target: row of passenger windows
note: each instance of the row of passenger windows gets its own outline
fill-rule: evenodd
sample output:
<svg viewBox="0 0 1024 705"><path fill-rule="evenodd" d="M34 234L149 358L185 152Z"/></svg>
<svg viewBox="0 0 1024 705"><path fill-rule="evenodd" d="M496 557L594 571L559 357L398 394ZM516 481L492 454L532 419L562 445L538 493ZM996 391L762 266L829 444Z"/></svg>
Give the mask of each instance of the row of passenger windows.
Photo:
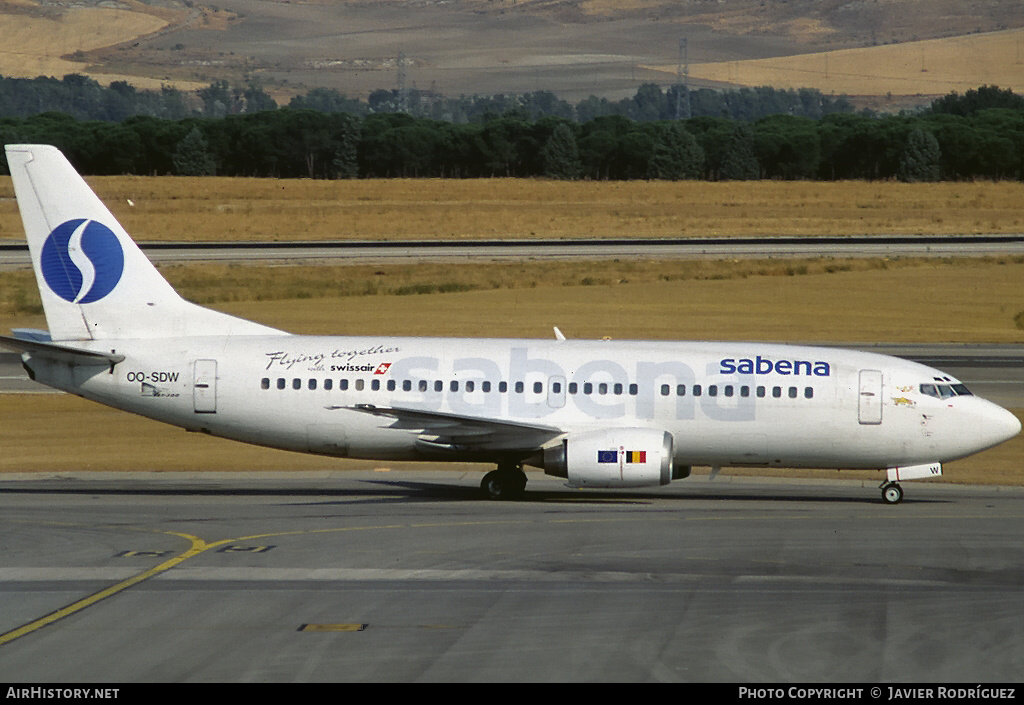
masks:
<svg viewBox="0 0 1024 705"><path fill-rule="evenodd" d="M677 385L661 384L659 390L662 396L717 396L746 398L751 396L781 398L785 396L796 399L802 393L797 387L780 387L720 385ZM372 379L368 385L364 379L349 380L345 378L338 380L337 388L342 391L353 389L361 392L368 387L372 391L398 391L443 392L446 384L441 380L416 380ZM622 395L626 393L635 396L639 392L637 384L607 383L579 383L574 382L564 385L568 394L575 395L581 392L585 395ZM314 390L320 388L329 391L334 390L334 379L326 379L276 378L273 384L277 389ZM508 393L509 383L502 381L493 386L491 381L476 382L471 380L463 381L452 380L448 382L448 391L472 393L478 390L488 394L496 388L497 393ZM557 395L563 393L563 382L551 382L550 392ZM544 383L539 381L532 384L533 393L541 394L545 392ZM525 384L521 380L511 385L515 393L525 393ZM802 396L807 399L813 398L814 388L803 387ZM265 390L272 388L271 378L261 378L261 388Z"/></svg>

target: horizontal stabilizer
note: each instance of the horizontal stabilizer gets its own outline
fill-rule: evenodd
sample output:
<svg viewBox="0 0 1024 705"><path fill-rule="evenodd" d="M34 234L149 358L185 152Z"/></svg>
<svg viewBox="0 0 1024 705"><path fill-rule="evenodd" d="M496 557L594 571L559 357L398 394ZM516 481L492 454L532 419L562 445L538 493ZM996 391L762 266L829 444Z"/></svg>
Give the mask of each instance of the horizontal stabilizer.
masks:
<svg viewBox="0 0 1024 705"><path fill-rule="evenodd" d="M52 342L52 335L46 330L27 328L14 328L12 331L13 337L22 340L27 340L41 342Z"/></svg>
<svg viewBox="0 0 1024 705"><path fill-rule="evenodd" d="M125 359L124 355L91 351L56 343L5 336L0 336L0 347L17 352L28 353L33 356L57 361L76 366L105 366L117 364Z"/></svg>

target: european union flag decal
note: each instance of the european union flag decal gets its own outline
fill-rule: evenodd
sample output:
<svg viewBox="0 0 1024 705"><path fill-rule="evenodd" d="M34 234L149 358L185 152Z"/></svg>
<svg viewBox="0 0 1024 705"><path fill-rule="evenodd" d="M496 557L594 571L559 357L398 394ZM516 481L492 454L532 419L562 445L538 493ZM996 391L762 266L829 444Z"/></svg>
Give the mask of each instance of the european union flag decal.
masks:
<svg viewBox="0 0 1024 705"><path fill-rule="evenodd" d="M599 463L618 463L618 451L614 450L599 450L597 461Z"/></svg>

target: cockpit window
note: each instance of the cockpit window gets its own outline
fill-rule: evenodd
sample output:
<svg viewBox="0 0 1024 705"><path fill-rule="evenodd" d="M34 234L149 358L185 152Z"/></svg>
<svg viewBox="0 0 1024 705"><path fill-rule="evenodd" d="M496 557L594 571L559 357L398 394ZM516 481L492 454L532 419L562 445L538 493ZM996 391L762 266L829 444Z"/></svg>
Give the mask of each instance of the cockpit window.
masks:
<svg viewBox="0 0 1024 705"><path fill-rule="evenodd" d="M920 392L925 395L940 399L945 399L957 396L967 396L972 394L965 385L961 384L948 385L938 384L920 384Z"/></svg>

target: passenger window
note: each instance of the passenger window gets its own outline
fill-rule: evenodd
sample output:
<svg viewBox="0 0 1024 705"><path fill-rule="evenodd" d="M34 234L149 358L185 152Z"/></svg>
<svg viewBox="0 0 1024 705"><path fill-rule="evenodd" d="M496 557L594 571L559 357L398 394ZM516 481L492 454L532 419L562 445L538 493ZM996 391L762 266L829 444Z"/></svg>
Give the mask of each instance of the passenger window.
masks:
<svg viewBox="0 0 1024 705"><path fill-rule="evenodd" d="M593 392L593 384L588 382L589 383L584 383L583 390L585 395L591 395Z"/></svg>
<svg viewBox="0 0 1024 705"><path fill-rule="evenodd" d="M804 392L804 397L807 399L812 399L813 397L813 391L814 391L812 387L805 387Z"/></svg>
<svg viewBox="0 0 1024 705"><path fill-rule="evenodd" d="M375 379L371 381L371 390L374 391L379 391L380 389L380 381L379 379Z"/></svg>
<svg viewBox="0 0 1024 705"><path fill-rule="evenodd" d="M622 395L623 391L623 385L620 383L616 383L613 387L613 393L616 395Z"/></svg>
<svg viewBox="0 0 1024 705"><path fill-rule="evenodd" d="M465 385L465 390L467 393L472 392L475 390L475 382L473 381L467 381Z"/></svg>
<svg viewBox="0 0 1024 705"><path fill-rule="evenodd" d="M638 385L634 383L629 385L629 394L635 396L638 394Z"/></svg>
<svg viewBox="0 0 1024 705"><path fill-rule="evenodd" d="M386 384L386 387L388 391L395 391L396 387L396 380L392 379L389 379Z"/></svg>
<svg viewBox="0 0 1024 705"><path fill-rule="evenodd" d="M269 378L263 378L261 381L261 388L265 390L269 389L270 387L270 382Z"/></svg>
<svg viewBox="0 0 1024 705"><path fill-rule="evenodd" d="M668 396L670 393L670 385L666 384L662 384L664 385L661 385L660 392L662 396Z"/></svg>
<svg viewBox="0 0 1024 705"><path fill-rule="evenodd" d="M499 383L499 390L498 388L499 393L507 393L508 389L508 385L506 381L502 381L500 382Z"/></svg>
<svg viewBox="0 0 1024 705"><path fill-rule="evenodd" d="M764 398L766 395L766 388L763 386L758 386L756 389L756 396L759 398Z"/></svg>
<svg viewBox="0 0 1024 705"><path fill-rule="evenodd" d="M702 388L701 385L694 385L693 390L693 396L697 397L701 396L702 392Z"/></svg>
<svg viewBox="0 0 1024 705"><path fill-rule="evenodd" d="M317 380L315 379L309 379L308 382L308 389L311 390L316 390L317 388Z"/></svg>
<svg viewBox="0 0 1024 705"><path fill-rule="evenodd" d="M713 397L717 396L718 392L718 388L717 385L710 385L708 388L708 395Z"/></svg>
<svg viewBox="0 0 1024 705"><path fill-rule="evenodd" d="M420 379L418 383L418 389L420 392L424 392L428 391L428 381L424 379Z"/></svg>
<svg viewBox="0 0 1024 705"><path fill-rule="evenodd" d="M608 384L606 383L600 383L598 386L598 394L603 395L607 394L608 390Z"/></svg>
<svg viewBox="0 0 1024 705"><path fill-rule="evenodd" d="M682 384L678 384L676 388L676 396L686 396L686 385Z"/></svg>
<svg viewBox="0 0 1024 705"><path fill-rule="evenodd" d="M792 387L788 388L788 394L789 398L795 399L798 395L798 391L796 387Z"/></svg>
<svg viewBox="0 0 1024 705"><path fill-rule="evenodd" d="M524 383L521 381L519 381L515 383L515 387L514 388L516 393L520 393L520 394L524 392Z"/></svg>
<svg viewBox="0 0 1024 705"><path fill-rule="evenodd" d="M782 390L781 387L773 387L772 394L773 398L781 398L782 394Z"/></svg>
<svg viewBox="0 0 1024 705"><path fill-rule="evenodd" d="M568 391L571 396L577 394L578 388L578 384L574 382L568 383Z"/></svg>
<svg viewBox="0 0 1024 705"><path fill-rule="evenodd" d="M341 379L339 382L339 386L340 390L344 391L348 389L349 385L349 382L346 377L346 379Z"/></svg>
<svg viewBox="0 0 1024 705"><path fill-rule="evenodd" d="M363 379L356 379L354 385L355 391L364 391L365 382Z"/></svg>
<svg viewBox="0 0 1024 705"><path fill-rule="evenodd" d="M534 393L542 393L543 387L541 382L535 382L533 385L533 389Z"/></svg>
<svg viewBox="0 0 1024 705"><path fill-rule="evenodd" d="M724 388L724 396L728 397L732 397L734 394L734 387L731 385L726 385Z"/></svg>
<svg viewBox="0 0 1024 705"><path fill-rule="evenodd" d="M293 378L292 385L293 389L296 390L300 390L302 386L302 384L301 379L295 378Z"/></svg>
<svg viewBox="0 0 1024 705"><path fill-rule="evenodd" d="M491 388L492 386L490 381L483 381L481 386L484 393L487 393L491 392Z"/></svg>
<svg viewBox="0 0 1024 705"><path fill-rule="evenodd" d="M329 391L333 389L333 380L329 378L324 380L324 389L328 391Z"/></svg>
<svg viewBox="0 0 1024 705"><path fill-rule="evenodd" d="M436 380L434 383L434 391L437 392L442 392L443 390L443 381L441 380Z"/></svg>
<svg viewBox="0 0 1024 705"><path fill-rule="evenodd" d="M406 392L407 392L411 391L412 387L412 385L411 380L405 379L402 383L402 390Z"/></svg>
<svg viewBox="0 0 1024 705"><path fill-rule="evenodd" d="M553 383L552 384L552 392L555 394L560 394L562 390L561 387L561 383L559 382L555 382Z"/></svg>
<svg viewBox="0 0 1024 705"><path fill-rule="evenodd" d="M740 396L744 398L749 397L750 393L750 388L747 386L741 386L740 391Z"/></svg>
<svg viewBox="0 0 1024 705"><path fill-rule="evenodd" d="M455 380L452 380L449 385L449 388L451 392L457 392L459 389L459 382Z"/></svg>

